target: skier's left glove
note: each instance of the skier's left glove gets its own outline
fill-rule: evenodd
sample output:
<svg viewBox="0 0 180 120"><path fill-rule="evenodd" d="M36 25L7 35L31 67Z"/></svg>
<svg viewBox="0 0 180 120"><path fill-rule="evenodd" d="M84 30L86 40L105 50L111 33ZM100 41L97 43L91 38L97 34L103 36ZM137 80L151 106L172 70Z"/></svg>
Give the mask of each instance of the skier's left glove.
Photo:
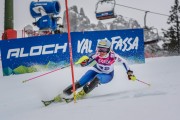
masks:
<svg viewBox="0 0 180 120"><path fill-rule="evenodd" d="M133 71L129 70L127 71L128 79L134 81L136 80L136 76L133 74Z"/></svg>

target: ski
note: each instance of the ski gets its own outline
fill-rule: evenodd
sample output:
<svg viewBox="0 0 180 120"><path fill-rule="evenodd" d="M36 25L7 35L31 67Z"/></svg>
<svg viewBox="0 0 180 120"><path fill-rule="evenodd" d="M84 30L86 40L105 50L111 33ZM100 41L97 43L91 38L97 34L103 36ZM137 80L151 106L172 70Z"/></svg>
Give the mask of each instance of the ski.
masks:
<svg viewBox="0 0 180 120"><path fill-rule="evenodd" d="M43 106L47 106L54 102L54 100L44 101L43 99L41 102L45 105Z"/></svg>
<svg viewBox="0 0 180 120"><path fill-rule="evenodd" d="M51 104L52 103L59 103L55 101L56 100L52 100L46 101L42 100L41 102L45 105L43 106L47 106ZM75 99L73 98L61 98L65 101L58 102L61 103L62 102L69 103L73 101Z"/></svg>
<svg viewBox="0 0 180 120"><path fill-rule="evenodd" d="M73 101L75 99L73 98L63 98L67 104L68 103L69 103Z"/></svg>

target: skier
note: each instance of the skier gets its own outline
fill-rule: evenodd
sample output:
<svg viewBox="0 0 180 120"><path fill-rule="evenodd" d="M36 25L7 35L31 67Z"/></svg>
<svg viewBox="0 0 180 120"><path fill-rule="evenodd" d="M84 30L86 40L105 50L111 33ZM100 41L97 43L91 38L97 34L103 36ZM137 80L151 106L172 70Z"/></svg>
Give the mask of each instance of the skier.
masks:
<svg viewBox="0 0 180 120"><path fill-rule="evenodd" d="M97 49L96 53L89 57L88 56L84 56L78 60L79 61L74 64L79 64L83 67L84 67L88 65L94 61L96 61L96 64L87 71L75 84L75 86L76 90L82 87L83 87L81 91L80 91L75 95L76 99L80 99L82 98L100 84L104 84L108 83L113 79L114 73L114 65L115 61L122 63L124 67L126 70L128 77L129 80L131 80L135 81L136 79L137 78L133 75L133 71L130 68L125 60L113 51L111 49L111 43L109 40L105 39L102 39L97 45ZM73 86L71 85L64 89L62 94L57 95L53 100L46 102L43 101L45 105L49 105L52 102L61 102L64 100L68 100L70 99L65 99L72 94L73 90Z"/></svg>

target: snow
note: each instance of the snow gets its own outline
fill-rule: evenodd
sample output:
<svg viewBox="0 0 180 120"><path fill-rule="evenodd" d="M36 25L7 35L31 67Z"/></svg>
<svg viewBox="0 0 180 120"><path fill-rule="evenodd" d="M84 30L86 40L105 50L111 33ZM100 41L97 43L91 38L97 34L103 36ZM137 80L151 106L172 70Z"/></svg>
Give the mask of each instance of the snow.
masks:
<svg viewBox="0 0 180 120"><path fill-rule="evenodd" d="M28 74L16 75L5 77L0 77L0 120L55 120L59 119L66 120L112 120L174 120L180 120L180 116L178 114L180 110L180 85L179 76L180 72L179 70L180 66L179 62L180 60L180 56L176 56L174 57L168 57L152 58L146 59L146 64L137 64L129 66L133 69L138 79L151 84L150 88L148 85L147 85L137 81L131 81L127 80L127 76L124 69L122 65L115 66L115 77L109 84L101 85L91 92L86 98L82 100L78 100L77 103L72 102L68 104L64 103L56 103L46 107L44 107L40 100L47 100L52 98L56 95L60 93L66 87L71 83L71 79L70 68L66 68L50 74L41 77L33 80L26 83L22 83L22 81L39 75L45 73L43 72L32 73ZM85 71L89 69L88 67L84 67L84 68L76 66L74 70L75 70L75 79L77 80L83 75Z"/></svg>

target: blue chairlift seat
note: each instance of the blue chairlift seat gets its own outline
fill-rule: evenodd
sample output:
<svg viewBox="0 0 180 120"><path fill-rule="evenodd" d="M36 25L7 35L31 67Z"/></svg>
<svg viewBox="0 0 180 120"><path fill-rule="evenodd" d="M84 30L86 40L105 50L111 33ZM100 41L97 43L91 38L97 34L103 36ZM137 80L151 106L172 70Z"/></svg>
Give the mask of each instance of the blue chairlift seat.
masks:
<svg viewBox="0 0 180 120"><path fill-rule="evenodd" d="M100 0L98 3L97 1L95 13L96 14L96 18L99 20L103 20L113 18L117 17L116 16L114 12L114 9L116 4L115 0Z"/></svg>
<svg viewBox="0 0 180 120"><path fill-rule="evenodd" d="M106 12L102 12L96 13L96 17L98 20L102 20L106 19L115 18L116 16L114 13L114 11L104 11Z"/></svg>

